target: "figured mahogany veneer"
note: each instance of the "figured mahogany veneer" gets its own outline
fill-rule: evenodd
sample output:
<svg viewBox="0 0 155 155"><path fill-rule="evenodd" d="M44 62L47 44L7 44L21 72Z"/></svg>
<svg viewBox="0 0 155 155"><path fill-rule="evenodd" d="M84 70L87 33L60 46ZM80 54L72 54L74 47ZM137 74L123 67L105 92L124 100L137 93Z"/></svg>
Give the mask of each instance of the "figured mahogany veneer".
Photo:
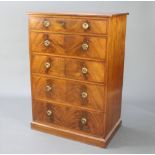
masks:
<svg viewBox="0 0 155 155"><path fill-rule="evenodd" d="M47 75L63 77L80 80L85 81L97 82L104 83L105 71L105 67L103 62L88 61L76 59L62 58L58 57L46 56L42 56L34 54L32 56L32 71L33 73L37 73ZM87 73L85 74L81 73L83 68L87 68ZM46 64L47 64L51 65L47 68L46 69Z"/></svg>
<svg viewBox="0 0 155 155"><path fill-rule="evenodd" d="M30 28L33 30L40 30L56 32L60 33L61 32L66 32L75 33L73 32L82 33L87 33L102 34L106 34L107 32L107 20L105 19L106 20L86 19L73 18L71 19L70 17L63 19L65 18L53 17L49 17L43 16L45 17L31 17L30 22ZM87 30L85 30L82 28L82 24L86 22L88 22L91 26L92 27ZM48 27L43 26L43 24L42 23L46 20L48 20L50 24Z"/></svg>
<svg viewBox="0 0 155 155"><path fill-rule="evenodd" d="M34 121L42 123L47 123L50 125L56 125L60 127L65 127L71 129L77 130L84 133L84 134L87 133L95 135L93 136L104 137L104 113L100 112L88 111L72 107L73 106L63 106L46 102L36 101L32 101L34 102L33 107L33 117ZM81 122L82 117L83 118L86 118L87 120L86 124L84 126ZM49 116L47 115L47 111L49 110L53 113ZM95 129L97 128L98 130Z"/></svg>
<svg viewBox="0 0 155 155"><path fill-rule="evenodd" d="M47 13L29 13L29 32L30 54L31 78L32 102L33 120L31 124L31 128L41 131L60 136L103 147L105 148L121 124L121 104L123 80L124 58L125 48L126 18L129 13L99 14L69 14Z"/></svg>
<svg viewBox="0 0 155 155"><path fill-rule="evenodd" d="M72 105L77 105L83 107L87 107L96 110L100 109L100 110L104 111L104 98L103 100L105 90L103 89L105 89L102 85L88 84L81 82L76 82L68 80L57 79L53 78L48 78L37 76L32 76L32 80L33 80L32 86L33 94L34 98L38 98L43 99L50 100L54 102L64 103ZM85 92L87 93L87 97L86 98L82 98L82 93ZM52 90L48 91L46 90L46 86L50 86Z"/></svg>
<svg viewBox="0 0 155 155"><path fill-rule="evenodd" d="M32 43L34 43L31 46L31 51L36 52L42 53L42 52L46 54L47 53L59 55L75 56L79 57L90 58L103 59L105 58L107 39L104 37L95 37L75 35L71 35L65 34L67 35L58 34L31 32L30 33L30 38ZM87 46L89 46L87 50L83 50L81 45L85 43L89 45ZM45 47L44 43L47 39L50 43L49 46ZM102 49L102 53L101 51Z"/></svg>

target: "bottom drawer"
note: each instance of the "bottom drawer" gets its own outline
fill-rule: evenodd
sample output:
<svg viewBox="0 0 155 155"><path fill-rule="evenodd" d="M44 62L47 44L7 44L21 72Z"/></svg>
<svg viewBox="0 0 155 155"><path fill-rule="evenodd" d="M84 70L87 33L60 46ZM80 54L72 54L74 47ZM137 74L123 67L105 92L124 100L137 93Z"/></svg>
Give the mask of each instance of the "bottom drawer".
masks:
<svg viewBox="0 0 155 155"><path fill-rule="evenodd" d="M89 112L84 110L78 109L75 108L70 106L58 105L50 103L39 101L34 100L33 103L33 120L37 122L44 123L50 125L57 125L62 127L66 127L66 128L75 130L90 134L99 137L103 137L104 135L104 113L100 112Z"/></svg>

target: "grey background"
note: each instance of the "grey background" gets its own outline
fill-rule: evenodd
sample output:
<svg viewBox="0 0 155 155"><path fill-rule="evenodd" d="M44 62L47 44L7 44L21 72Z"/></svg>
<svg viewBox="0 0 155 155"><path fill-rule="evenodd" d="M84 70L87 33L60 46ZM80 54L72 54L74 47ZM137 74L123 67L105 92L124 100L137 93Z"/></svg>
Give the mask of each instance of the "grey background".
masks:
<svg viewBox="0 0 155 155"><path fill-rule="evenodd" d="M155 38L155 2L0 2L0 153L155 153L155 73ZM127 21L126 48L124 80L122 116L123 124L121 128L114 137L107 149L103 149L96 147L69 140L39 132L30 130L31 114L30 83L29 72L28 30L27 11L38 11L61 12L65 11L70 12L113 12L117 11L129 12L130 14Z"/></svg>

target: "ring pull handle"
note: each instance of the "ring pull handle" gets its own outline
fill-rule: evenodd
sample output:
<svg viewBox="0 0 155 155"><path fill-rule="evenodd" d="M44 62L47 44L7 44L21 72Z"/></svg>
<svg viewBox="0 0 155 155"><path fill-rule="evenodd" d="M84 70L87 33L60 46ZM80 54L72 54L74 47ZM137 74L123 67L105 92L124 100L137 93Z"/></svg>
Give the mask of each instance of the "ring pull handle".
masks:
<svg viewBox="0 0 155 155"><path fill-rule="evenodd" d="M88 97L88 93L86 92L82 92L81 95L82 98L85 99Z"/></svg>
<svg viewBox="0 0 155 155"><path fill-rule="evenodd" d="M43 65L45 65L45 69L49 69L51 66L50 62L47 62Z"/></svg>
<svg viewBox="0 0 155 155"><path fill-rule="evenodd" d="M53 88L49 85L45 85L47 86L45 88L46 92L50 92L52 89Z"/></svg>
<svg viewBox="0 0 155 155"><path fill-rule="evenodd" d="M45 40L44 42L44 46L47 47L49 47L51 43L49 40Z"/></svg>
<svg viewBox="0 0 155 155"><path fill-rule="evenodd" d="M51 111L50 109L46 111L47 116L50 117L51 117L53 113L52 110Z"/></svg>
<svg viewBox="0 0 155 155"><path fill-rule="evenodd" d="M50 22L48 20L44 20L43 22L43 26L47 28L50 26Z"/></svg>
<svg viewBox="0 0 155 155"><path fill-rule="evenodd" d="M81 46L84 51L88 50L89 46L88 43L83 43L82 46Z"/></svg>
<svg viewBox="0 0 155 155"><path fill-rule="evenodd" d="M84 22L82 25L82 28L85 30L89 29L90 26L88 22Z"/></svg>
<svg viewBox="0 0 155 155"><path fill-rule="evenodd" d="M81 123L82 125L86 125L87 123L87 118L83 117L81 119Z"/></svg>
<svg viewBox="0 0 155 155"><path fill-rule="evenodd" d="M86 67L82 67L81 71L84 75L88 73L88 69Z"/></svg>

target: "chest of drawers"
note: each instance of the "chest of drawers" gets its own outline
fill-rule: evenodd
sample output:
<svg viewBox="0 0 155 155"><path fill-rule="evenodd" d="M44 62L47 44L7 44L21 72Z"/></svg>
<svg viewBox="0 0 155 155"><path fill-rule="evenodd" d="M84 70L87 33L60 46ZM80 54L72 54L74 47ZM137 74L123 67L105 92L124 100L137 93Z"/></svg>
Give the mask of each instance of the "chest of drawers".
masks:
<svg viewBox="0 0 155 155"><path fill-rule="evenodd" d="M125 46L126 18L129 13L105 14L75 14L41 13L29 13L29 36L30 60L32 100L32 104L33 120L31 124L31 128L41 131L68 138L103 147L106 147L110 140L121 124L121 104L122 92L123 76L124 56Z"/></svg>

